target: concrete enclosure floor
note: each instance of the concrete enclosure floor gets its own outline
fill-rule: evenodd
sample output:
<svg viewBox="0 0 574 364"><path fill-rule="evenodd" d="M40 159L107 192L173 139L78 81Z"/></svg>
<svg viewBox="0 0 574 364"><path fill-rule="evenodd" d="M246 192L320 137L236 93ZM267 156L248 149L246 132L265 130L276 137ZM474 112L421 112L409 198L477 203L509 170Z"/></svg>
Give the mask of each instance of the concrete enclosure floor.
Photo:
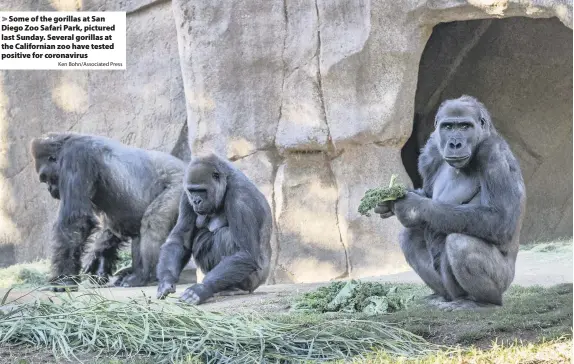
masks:
<svg viewBox="0 0 574 364"><path fill-rule="evenodd" d="M528 250L519 252L516 267L516 272L513 285L528 286L538 285L545 286L573 282L573 251L571 245L551 251L542 251ZM255 310L259 312L277 312L286 311L290 306L290 299L297 295L328 283L323 283L265 285L261 287L251 295L242 295L217 297L201 306L203 309L233 313L233 312ZM94 290L107 297L118 300L126 300L131 298L142 297L142 293L155 300L156 286L135 288L103 288ZM364 280L384 282L409 283L422 283L419 277L410 269L403 272L390 275L366 278ZM20 302L29 302L38 298L44 299L58 295L53 293L45 292L32 292L21 290L14 290L9 293L6 303L16 299ZM176 301L178 296L190 285L177 286L177 293L167 298L171 301ZM7 290L0 290L0 296L4 296ZM72 294L81 294L81 292Z"/></svg>

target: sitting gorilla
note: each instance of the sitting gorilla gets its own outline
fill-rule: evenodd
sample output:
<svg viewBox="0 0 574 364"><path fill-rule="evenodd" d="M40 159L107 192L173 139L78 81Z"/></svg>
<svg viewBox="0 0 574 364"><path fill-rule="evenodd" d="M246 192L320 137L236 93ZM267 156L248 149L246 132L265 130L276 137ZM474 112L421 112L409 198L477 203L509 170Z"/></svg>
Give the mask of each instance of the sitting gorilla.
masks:
<svg viewBox="0 0 574 364"><path fill-rule="evenodd" d="M52 198L61 200L59 212L54 231L55 238L52 262L55 275L51 280L53 291L62 291L66 288L77 289L76 280L81 264L81 259L87 240L97 230L99 217L103 218L104 230L96 241L90 261L84 271L89 274L96 274L105 282L117 262L120 243L132 239L132 267L126 276L118 278L117 286L143 286L153 279L161 246L177 221L179 197L185 166L184 162L169 154L130 147L104 137L71 133L50 133L43 137L31 141L31 151L40 182L46 183Z"/></svg>
<svg viewBox="0 0 574 364"><path fill-rule="evenodd" d="M395 215L405 228L400 236L400 245L408 263L434 292L433 301L446 310L502 305L502 295L513 281L520 234L526 202L525 187L519 164L505 141L494 128L489 114L484 105L474 98L465 95L460 98L446 101L440 106L435 119L435 128L421 154L418 167L423 180L423 188L415 191L409 191L405 197L396 201L379 204L375 211L385 218Z"/></svg>
<svg viewBox="0 0 574 364"><path fill-rule="evenodd" d="M230 163L215 155L194 158L189 164L180 201L178 222L161 248L157 272L159 282L157 297L162 300L170 293L175 293L175 287L182 269L193 256L195 262L205 275L203 282L189 287L180 298L187 303L200 304L217 293L228 291L246 291L250 293L264 283L269 273L271 252L270 240L272 231L272 218L270 206L264 196L250 180Z"/></svg>

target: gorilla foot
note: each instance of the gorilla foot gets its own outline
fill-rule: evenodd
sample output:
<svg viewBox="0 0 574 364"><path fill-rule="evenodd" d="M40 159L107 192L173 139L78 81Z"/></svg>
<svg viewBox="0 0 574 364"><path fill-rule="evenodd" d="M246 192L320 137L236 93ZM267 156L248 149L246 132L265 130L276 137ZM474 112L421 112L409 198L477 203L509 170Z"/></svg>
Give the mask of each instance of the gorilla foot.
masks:
<svg viewBox="0 0 574 364"><path fill-rule="evenodd" d="M454 301L439 303L435 306L444 311L460 311L465 310L485 312L492 311L502 306L487 303L483 303L465 299L459 299Z"/></svg>
<svg viewBox="0 0 574 364"><path fill-rule="evenodd" d="M157 293L156 295L157 299L164 299L171 293L175 293L176 289L176 288L175 284L168 282L160 282L158 286Z"/></svg>
<svg viewBox="0 0 574 364"><path fill-rule="evenodd" d="M200 284L195 284L185 290L183 294L180 296L180 300L193 305L197 305L201 304L213 296L212 290L203 284L199 283Z"/></svg>
<svg viewBox="0 0 574 364"><path fill-rule="evenodd" d="M88 278L88 282L89 280L90 284L93 284L101 286L105 286L109 282L109 278L107 275L101 274L97 274L95 275L89 275Z"/></svg>
<svg viewBox="0 0 574 364"><path fill-rule="evenodd" d="M149 279L144 279L141 275L137 274L134 273L129 275L122 279L121 283L121 287L140 287L145 286L149 283Z"/></svg>
<svg viewBox="0 0 574 364"><path fill-rule="evenodd" d="M234 288L232 289L231 289L215 293L214 296L227 296L246 295L252 293L238 288Z"/></svg>
<svg viewBox="0 0 574 364"><path fill-rule="evenodd" d="M447 301L444 297L436 293L434 293L429 295L422 298L421 300L432 306L437 306L443 303L446 303Z"/></svg>
<svg viewBox="0 0 574 364"><path fill-rule="evenodd" d="M127 267L121 269L114 273L114 275L116 278L114 282L114 286L118 287L122 286L123 281L129 276L131 275L133 271L131 267Z"/></svg>
<svg viewBox="0 0 574 364"><path fill-rule="evenodd" d="M78 291L78 285L77 280L72 277L65 276L67 277L58 277L54 278L49 281L50 286L44 290L55 292Z"/></svg>

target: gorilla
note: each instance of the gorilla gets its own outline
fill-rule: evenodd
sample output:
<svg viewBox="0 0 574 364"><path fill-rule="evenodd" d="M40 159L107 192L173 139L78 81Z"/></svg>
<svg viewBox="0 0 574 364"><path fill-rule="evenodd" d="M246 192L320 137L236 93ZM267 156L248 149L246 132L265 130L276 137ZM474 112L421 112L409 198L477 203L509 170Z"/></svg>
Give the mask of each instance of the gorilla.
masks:
<svg viewBox="0 0 574 364"><path fill-rule="evenodd" d="M104 228L94 245L84 273L98 276L101 282L106 282L118 259L118 250L121 244L132 239L132 267L116 281L116 285L127 287L143 286L155 279L155 272L160 248L177 220L180 190L185 166L184 162L169 154L130 147L105 137L67 132L63 133L54 132L32 140L31 151L40 182L47 184L48 190L53 198L61 201L58 216L54 228L54 245L51 259L54 275L50 280L52 291L77 290L76 281L81 268L81 260L87 241L98 231L101 220Z"/></svg>
<svg viewBox="0 0 574 364"><path fill-rule="evenodd" d="M433 291L429 301L446 310L502 306L502 296L514 279L515 266L526 201L526 192L520 166L505 140L495 130L488 112L483 104L471 96L464 95L457 99L446 100L440 105L435 118L435 128L422 151L418 163L418 169L423 181L423 188L409 191L404 198L380 204L374 209L383 219L395 215L405 228L399 236L400 245L407 262Z"/></svg>
<svg viewBox="0 0 574 364"><path fill-rule="evenodd" d="M267 280L270 268L272 221L271 209L265 197L246 176L229 162L214 154L193 158L188 167L181 196L177 223L161 248L157 271L158 284L157 298L162 299L175 291L175 287L182 269L193 255L195 263L205 275L202 283L194 284L182 293L180 300L192 304L200 304L216 294L226 292L251 293Z"/></svg>

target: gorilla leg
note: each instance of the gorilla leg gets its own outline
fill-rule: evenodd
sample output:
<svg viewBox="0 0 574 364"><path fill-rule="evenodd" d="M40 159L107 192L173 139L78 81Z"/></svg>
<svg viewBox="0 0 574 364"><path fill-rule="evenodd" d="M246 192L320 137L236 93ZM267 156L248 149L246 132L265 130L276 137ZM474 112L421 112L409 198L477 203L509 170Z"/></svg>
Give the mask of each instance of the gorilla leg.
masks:
<svg viewBox="0 0 574 364"><path fill-rule="evenodd" d="M108 229L105 229L95 242L93 247L89 255L88 261L84 269L84 274L95 275L99 284L103 284L107 283L118 259L118 251L123 241Z"/></svg>
<svg viewBox="0 0 574 364"><path fill-rule="evenodd" d="M400 246L405 256L406 261L421 278L433 291L437 296L446 297L447 293L445 287L439 274L433 267L433 259L427 248L423 230L419 229L404 229L399 236Z"/></svg>
<svg viewBox="0 0 574 364"><path fill-rule="evenodd" d="M141 225L140 236L141 241L139 245L138 254L142 263L133 265L134 269L133 274L125 278L121 285L125 287L131 287L144 286L150 282L156 280L155 275L161 246L165 242L177 220L178 212L178 204L181 194L181 185L174 185L166 189L149 205L142 219Z"/></svg>
<svg viewBox="0 0 574 364"><path fill-rule="evenodd" d="M216 294L224 291L241 290L251 292L261 284L260 280L254 279L258 274L258 265L251 255L241 250L235 243L229 227L223 227L212 233L207 230L200 231L193 246L194 259L201 270L206 273L202 283L196 284L186 289L180 298L184 301L193 304L201 304Z"/></svg>
<svg viewBox="0 0 574 364"><path fill-rule="evenodd" d="M502 305L502 295L508 288L514 277L514 264L498 250L495 246L477 238L462 234L449 234L446 240L446 257L450 264L452 275L445 277L449 279L456 278L457 283L451 282L445 285L459 285L466 293L467 299L480 304Z"/></svg>

